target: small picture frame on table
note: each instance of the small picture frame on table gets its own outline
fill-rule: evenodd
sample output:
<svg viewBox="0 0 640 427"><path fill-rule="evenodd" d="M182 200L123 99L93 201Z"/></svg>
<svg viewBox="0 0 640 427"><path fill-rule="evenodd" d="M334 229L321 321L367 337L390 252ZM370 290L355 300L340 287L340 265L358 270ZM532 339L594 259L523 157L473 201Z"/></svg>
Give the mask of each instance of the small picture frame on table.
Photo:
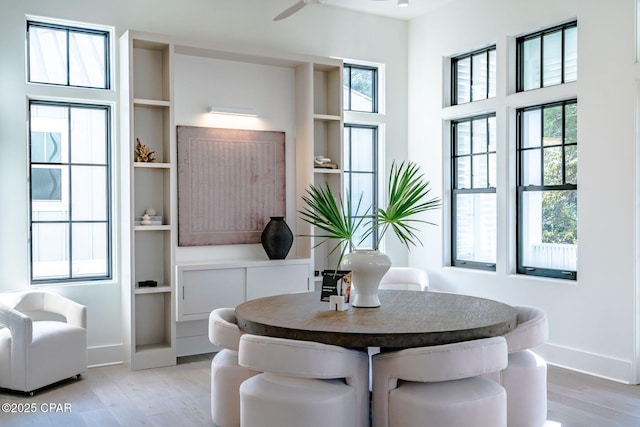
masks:
<svg viewBox="0 0 640 427"><path fill-rule="evenodd" d="M351 272L343 270L323 270L322 275L323 279L321 293L321 301L329 302L331 310L343 311L349 308L349 302L351 287Z"/></svg>

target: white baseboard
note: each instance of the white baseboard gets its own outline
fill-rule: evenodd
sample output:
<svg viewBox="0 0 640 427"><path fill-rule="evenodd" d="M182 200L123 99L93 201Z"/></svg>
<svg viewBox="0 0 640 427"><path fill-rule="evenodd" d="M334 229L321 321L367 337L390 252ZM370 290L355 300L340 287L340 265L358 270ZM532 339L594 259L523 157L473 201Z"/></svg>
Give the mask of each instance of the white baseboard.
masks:
<svg viewBox="0 0 640 427"><path fill-rule="evenodd" d="M88 348L88 361L89 367L93 367L123 363L123 353L124 349L122 344L115 345L92 347Z"/></svg>
<svg viewBox="0 0 640 427"><path fill-rule="evenodd" d="M635 384L635 379L633 373L633 365L631 361L618 359L603 355L596 354L552 344L546 344L534 349L535 352L545 359L548 364L587 374L623 383L628 384Z"/></svg>

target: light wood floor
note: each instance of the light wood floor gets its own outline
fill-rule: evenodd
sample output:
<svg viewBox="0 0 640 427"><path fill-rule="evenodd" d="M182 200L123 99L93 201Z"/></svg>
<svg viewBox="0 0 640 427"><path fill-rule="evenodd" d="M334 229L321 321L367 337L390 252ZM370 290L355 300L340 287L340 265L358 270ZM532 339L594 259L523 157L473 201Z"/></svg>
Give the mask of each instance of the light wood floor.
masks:
<svg viewBox="0 0 640 427"><path fill-rule="evenodd" d="M179 358L178 366L138 371L131 371L123 365L108 366L88 369L81 380L69 380L42 390L33 397L0 390L0 409L9 404L13 409L36 408L34 413L7 413L0 410L0 427L33 426L37 427L54 426L70 427L75 426L170 426L212 426L210 415L210 362L212 354ZM548 375L548 421L546 427L603 427L616 426L625 427L640 426L640 387L625 385L549 366Z"/></svg>

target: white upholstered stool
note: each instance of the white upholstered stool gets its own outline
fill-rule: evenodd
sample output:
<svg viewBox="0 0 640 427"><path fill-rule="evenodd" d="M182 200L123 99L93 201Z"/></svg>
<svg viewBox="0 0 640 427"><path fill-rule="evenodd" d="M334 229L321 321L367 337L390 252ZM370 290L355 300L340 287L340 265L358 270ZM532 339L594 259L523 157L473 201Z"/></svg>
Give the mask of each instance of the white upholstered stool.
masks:
<svg viewBox="0 0 640 427"><path fill-rule="evenodd" d="M209 339L214 345L224 348L213 357L211 365L211 415L214 424L220 427L240 427L240 402L239 389L242 382L259 373L238 365L238 351L240 338L242 334L236 323L235 309L229 308L220 308L210 312L209 323Z"/></svg>
<svg viewBox="0 0 640 427"><path fill-rule="evenodd" d="M462 426L485 427L505 427L507 422L506 405L506 394L504 388L495 382L483 377L485 373L503 369L507 364L507 345L503 336L429 347L412 348L373 356L373 427L409 427L414 426L427 427Z"/></svg>
<svg viewBox="0 0 640 427"><path fill-rule="evenodd" d="M364 352L313 342L244 334L240 340L239 363L247 368L264 372L243 382L240 388L242 427L365 427L369 426L368 355Z"/></svg>
<svg viewBox="0 0 640 427"><path fill-rule="evenodd" d="M530 349L545 343L548 337L548 322L546 313L537 307L518 306L517 326L514 330L504 335L508 348L508 365L504 370L492 373L486 376L501 384L505 388L507 396L508 427L540 427L546 422L547 414L547 365L543 358L536 354Z"/></svg>

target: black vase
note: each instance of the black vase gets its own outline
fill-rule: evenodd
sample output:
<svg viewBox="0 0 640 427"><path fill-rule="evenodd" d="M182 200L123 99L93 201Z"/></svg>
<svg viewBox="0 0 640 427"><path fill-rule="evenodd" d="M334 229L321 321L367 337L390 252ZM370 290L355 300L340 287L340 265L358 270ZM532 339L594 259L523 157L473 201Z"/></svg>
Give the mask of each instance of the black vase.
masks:
<svg viewBox="0 0 640 427"><path fill-rule="evenodd" d="M271 217L270 221L266 225L261 235L261 243L269 259L285 259L293 243L293 235L290 229L286 223L283 217Z"/></svg>

